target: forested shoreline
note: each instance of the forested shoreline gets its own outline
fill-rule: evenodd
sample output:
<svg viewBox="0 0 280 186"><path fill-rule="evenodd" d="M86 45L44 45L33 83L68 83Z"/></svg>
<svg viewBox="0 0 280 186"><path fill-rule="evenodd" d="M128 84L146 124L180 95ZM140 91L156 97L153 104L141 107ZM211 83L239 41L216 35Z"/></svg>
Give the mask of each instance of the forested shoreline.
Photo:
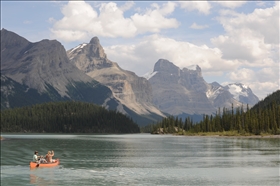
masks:
<svg viewBox="0 0 280 186"><path fill-rule="evenodd" d="M130 118L121 113L103 108L103 107L89 103L68 101L70 102L52 102L17 108L1 110L1 132L21 132L40 133L44 132L49 133L139 133L140 130L137 124Z"/></svg>
<svg viewBox="0 0 280 186"><path fill-rule="evenodd" d="M207 134L208 133L226 133L230 135L261 135L265 134L278 135L280 134L280 89L270 95L250 109L248 105L236 108L227 109L225 108L218 110L215 115L204 115L202 122L194 123L191 118L187 118L183 121L177 117L170 116L155 124L147 126L141 129L144 132L150 132L154 134L172 134L193 135L201 133Z"/></svg>

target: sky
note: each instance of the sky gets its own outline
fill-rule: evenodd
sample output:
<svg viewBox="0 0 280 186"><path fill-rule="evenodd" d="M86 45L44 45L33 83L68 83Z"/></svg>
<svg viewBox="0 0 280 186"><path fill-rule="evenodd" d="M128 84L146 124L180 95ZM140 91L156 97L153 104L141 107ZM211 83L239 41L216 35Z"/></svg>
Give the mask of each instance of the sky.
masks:
<svg viewBox="0 0 280 186"><path fill-rule="evenodd" d="M89 43L90 39L97 36L106 53L109 60L116 62L123 69L135 72L139 77L153 70L154 64L160 59L166 59L182 69L197 64L202 70L202 75L206 82L211 83L215 81L223 85L231 83L242 83L250 87L255 94L261 99L280 88L279 68L279 2L275 1L84 1L1 1L1 28L14 32L32 42L36 42L46 39L55 39L62 43L66 50L73 48L82 43Z"/></svg>

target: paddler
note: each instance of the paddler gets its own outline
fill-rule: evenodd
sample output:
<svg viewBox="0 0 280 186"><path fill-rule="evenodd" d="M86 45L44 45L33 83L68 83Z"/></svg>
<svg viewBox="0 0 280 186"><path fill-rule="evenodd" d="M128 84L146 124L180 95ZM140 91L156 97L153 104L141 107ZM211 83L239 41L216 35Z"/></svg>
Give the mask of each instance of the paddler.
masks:
<svg viewBox="0 0 280 186"><path fill-rule="evenodd" d="M38 151L35 151L34 154L33 158L33 162L37 163L37 168L39 166L40 162L38 158Z"/></svg>

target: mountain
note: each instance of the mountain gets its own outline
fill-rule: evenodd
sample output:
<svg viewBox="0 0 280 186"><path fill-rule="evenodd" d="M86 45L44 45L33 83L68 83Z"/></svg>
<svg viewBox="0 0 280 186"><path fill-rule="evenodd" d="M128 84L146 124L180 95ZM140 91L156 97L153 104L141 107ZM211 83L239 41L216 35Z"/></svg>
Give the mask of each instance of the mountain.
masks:
<svg viewBox="0 0 280 186"><path fill-rule="evenodd" d="M217 111L218 108L231 108L233 103L234 108L242 105L242 103L235 99L233 95L229 92L227 88L223 87L223 86L216 82L214 82L209 84L210 86L206 93L207 98L209 99Z"/></svg>
<svg viewBox="0 0 280 186"><path fill-rule="evenodd" d="M231 84L224 87L216 82L208 83L203 79L201 68L197 65L181 69L168 60L160 59L155 63L153 72L144 76L151 82L153 93L153 103L161 110L166 113L182 117L193 116L199 119L199 115L215 113L218 108L224 108L222 107L230 108L233 103L234 107L240 106L244 103L252 104L256 103L258 99L249 88L241 84ZM238 89L237 87L244 87ZM234 93L233 90L237 90Z"/></svg>
<svg viewBox="0 0 280 186"><path fill-rule="evenodd" d="M75 66L70 63L68 59L64 48L58 41L54 40L43 40L39 42L32 43L21 37L13 33L3 29L1 32L1 49L2 47L1 56L1 73L7 76L20 83L36 89L40 92L43 92L47 90L46 84L50 84L58 91L60 95L64 96L68 96L66 87L74 81L79 82L91 82L92 79L79 71Z"/></svg>
<svg viewBox="0 0 280 186"><path fill-rule="evenodd" d="M64 47L56 40L44 40L33 43L18 35L5 29L1 29L1 109L10 108L27 105L52 101L57 101L74 100L93 103L100 105L111 110L117 110L129 116L138 124L143 125L156 121L164 116L151 102L151 87L148 81L144 78L140 78L132 72L121 70L117 64L108 60L104 51L97 37L93 38L88 45L84 44L79 46L72 51L72 58L69 59ZM84 48L87 56L81 54L74 57L74 54ZM76 59L80 59L80 64L72 62Z"/></svg>
<svg viewBox="0 0 280 186"><path fill-rule="evenodd" d="M236 106L240 106L243 104L247 104L251 106L255 105L259 100L259 99L252 91L249 87L241 83L232 83L225 86L223 86L217 83L218 82L214 82L209 85L211 85L211 89L209 89L206 93L207 96L212 102L216 108L220 107L221 108L223 107L230 108L232 103Z"/></svg>
<svg viewBox="0 0 280 186"><path fill-rule="evenodd" d="M174 115L179 115L184 113L191 114L210 114L216 111L211 102L208 99L205 93L210 87L204 80L201 74L201 70L199 66L195 66L195 70L191 70L186 68L182 69L182 70L169 61L164 59L160 59L155 63L153 72L149 79L148 79L152 86L153 93L153 103L161 110L167 113Z"/></svg>
<svg viewBox="0 0 280 186"><path fill-rule="evenodd" d="M1 109L9 108L20 107L33 104L52 101L48 94L42 93L44 94L40 94L36 89L30 88L27 86L19 83L3 75L1 75Z"/></svg>
<svg viewBox="0 0 280 186"><path fill-rule="evenodd" d="M255 95L249 87L241 83L233 83L225 86L226 89L232 94L234 98L240 102L249 104L250 105L254 105L259 102L259 98Z"/></svg>
<svg viewBox="0 0 280 186"><path fill-rule="evenodd" d="M116 110L130 117L140 125L144 125L155 122L169 114L184 117L191 116L199 120L202 114L210 114L215 113L218 108L231 107L232 103L236 106L247 103L253 105L258 99L249 88L241 84L232 84L225 86L215 83L207 83L203 78L201 68L196 65L186 68L181 69L165 59L161 59L155 64L153 73L147 75L147 79L142 77L138 77L135 73L120 68L117 63L110 61L107 57L97 37L93 37L89 43L84 43L66 52L61 43L55 40L44 40L33 43L14 33L2 28L1 33L1 109L10 108L52 101L62 101L73 100L94 103L111 110Z"/></svg>
<svg viewBox="0 0 280 186"><path fill-rule="evenodd" d="M110 88L113 93L113 96L125 107L117 107L118 111L125 114L129 114L130 110L141 116L148 118L153 121L155 121L165 116L162 112L157 109L152 103L152 88L148 80L142 77L138 77L135 73L130 71L124 70L118 66L118 64L109 60L106 55L103 48L100 43L98 38L94 36L89 43L85 43L81 44L74 48L67 51L68 58L70 59L71 63L76 65L79 69L91 77Z"/></svg>
<svg viewBox="0 0 280 186"><path fill-rule="evenodd" d="M1 32L1 108L7 108L45 102L51 101L72 100L76 100L95 103L105 107L114 109L120 104L112 95L112 93L109 88L101 84L85 74L69 61L64 47L57 40L43 40L39 42L33 43L30 42L24 38L8 30L2 29Z"/></svg>
<svg viewBox="0 0 280 186"><path fill-rule="evenodd" d="M267 96L267 97L260 101L251 108L251 110L255 111L259 110L263 110L273 108L273 104L275 107L277 104L279 108L280 106L280 91L279 89L277 90L271 94ZM279 113L275 112L277 113L273 113L276 114L279 119L278 121L279 121L278 123L280 123L280 115L280 111Z"/></svg>

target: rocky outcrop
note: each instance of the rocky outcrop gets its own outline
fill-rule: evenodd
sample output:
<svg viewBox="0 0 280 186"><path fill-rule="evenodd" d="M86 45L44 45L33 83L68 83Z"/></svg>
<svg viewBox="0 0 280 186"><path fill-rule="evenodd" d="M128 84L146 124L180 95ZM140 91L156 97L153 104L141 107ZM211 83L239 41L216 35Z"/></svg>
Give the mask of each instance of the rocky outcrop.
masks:
<svg viewBox="0 0 280 186"><path fill-rule="evenodd" d="M255 104L258 99L249 88L241 84L232 84L224 87L216 82L209 84L203 78L201 68L197 65L190 68L185 68L181 69L165 59L160 59L155 63L153 72L147 75L147 78L151 84L153 92L153 103L161 110L172 115L185 116L209 114L213 114L219 108L231 108L232 104L236 107L240 106L244 103Z"/></svg>
<svg viewBox="0 0 280 186"><path fill-rule="evenodd" d="M13 33L3 29L1 32L2 41L1 39L1 56L2 54L1 65L2 63L1 72L2 74L7 76L20 83L36 89L40 92L43 92L47 90L46 83L52 86L58 91L61 96L69 96L67 93L67 85L71 84L72 81L81 82L91 82L92 78L79 71L76 67L69 62L66 52L63 46L58 41L54 40L43 40L39 42L33 43L29 42L25 39Z"/></svg>
<svg viewBox="0 0 280 186"><path fill-rule="evenodd" d="M201 74L201 70L199 66L196 66L195 70L185 68L181 70L180 68L176 66L172 63L165 59L161 59L157 61L154 67L153 76L149 78L149 82L151 83L153 91L153 103L161 110L167 113L174 115L179 115L183 113L194 114L210 114L215 111L214 107L208 99L205 93L208 90L209 86L204 80Z"/></svg>
<svg viewBox="0 0 280 186"><path fill-rule="evenodd" d="M114 97L120 101L124 105L138 114L143 115L149 115L153 113L160 116L164 116L152 103L152 91L150 83L144 78L138 76L134 73L120 68L117 63L110 61L107 57L102 46L101 46L98 38L94 36L89 43L85 43L67 51L68 56L71 62L77 66L81 70L91 77L95 79L101 83L109 87L113 93ZM118 110L124 113L127 112L124 110Z"/></svg>
<svg viewBox="0 0 280 186"><path fill-rule="evenodd" d="M110 89L91 78L81 71L69 61L64 47L57 40L43 40L39 42L33 43L14 33L4 29L1 29L1 76L1 84L1 93L4 93L6 103L3 103L1 98L1 108L6 105L7 107L11 106L8 101L16 100L22 97L18 92L23 92L22 89L25 89L26 95L33 95L34 99L29 100L29 96L26 96L26 101L21 101L17 104L11 104L14 106L21 106L27 103L31 104L49 101L72 100L77 100L90 102L109 107L106 103L109 99L113 105L118 105L117 100L114 100ZM4 78L10 78L9 82Z"/></svg>

